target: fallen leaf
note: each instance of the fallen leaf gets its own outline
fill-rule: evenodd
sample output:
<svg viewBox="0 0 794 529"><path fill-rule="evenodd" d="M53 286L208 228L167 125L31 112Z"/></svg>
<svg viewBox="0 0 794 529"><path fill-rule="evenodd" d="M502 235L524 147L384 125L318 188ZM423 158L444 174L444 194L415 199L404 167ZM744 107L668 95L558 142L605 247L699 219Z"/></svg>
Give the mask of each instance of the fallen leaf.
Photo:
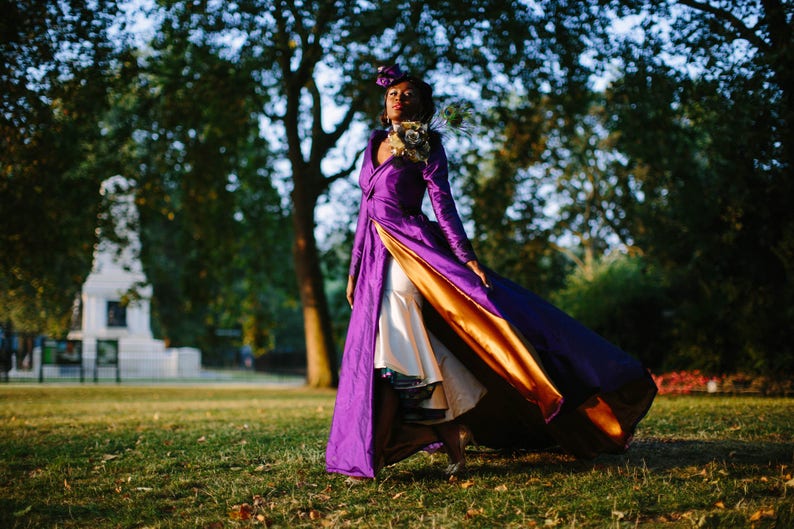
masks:
<svg viewBox="0 0 794 529"><path fill-rule="evenodd" d="M465 481L460 484L461 488L466 489L470 488L470 487L474 486L475 482L472 480L469 480Z"/></svg>
<svg viewBox="0 0 794 529"><path fill-rule="evenodd" d="M484 513L484 509L480 508L481 509L477 509L471 508L473 509L468 509L465 516L465 519L470 519L483 514Z"/></svg>
<svg viewBox="0 0 794 529"><path fill-rule="evenodd" d="M151 491L154 489L151 487L136 487L135 489L136 491L145 492Z"/></svg>
<svg viewBox="0 0 794 529"><path fill-rule="evenodd" d="M317 520L321 518L322 514L318 511L312 508L309 512L309 518L312 520Z"/></svg>
<svg viewBox="0 0 794 529"><path fill-rule="evenodd" d="M197 442L200 443L206 442L206 438L205 436L201 436L201 437L197 439Z"/></svg>
<svg viewBox="0 0 794 529"><path fill-rule="evenodd" d="M774 509L760 509L751 515L749 521L753 522L756 521L767 518L774 518L775 514Z"/></svg>
<svg viewBox="0 0 794 529"><path fill-rule="evenodd" d="M398 499L399 498L405 494L405 492L403 491L396 494L392 497L392 500Z"/></svg>
<svg viewBox="0 0 794 529"><path fill-rule="evenodd" d="M252 516L252 507L247 503L239 505L234 505L229 513L229 518L233 520L249 520Z"/></svg>
<svg viewBox="0 0 794 529"><path fill-rule="evenodd" d="M790 479L783 485L786 487L790 487L794 488L794 479Z"/></svg>
<svg viewBox="0 0 794 529"><path fill-rule="evenodd" d="M115 454L105 454L102 456L102 460L105 461L109 461L115 459L119 457L119 455Z"/></svg>
<svg viewBox="0 0 794 529"><path fill-rule="evenodd" d="M71 486L69 484L65 478L63 482L65 490L72 490Z"/></svg>
<svg viewBox="0 0 794 529"><path fill-rule="evenodd" d="M713 506L719 509L725 509L725 505L723 501L717 501Z"/></svg>
<svg viewBox="0 0 794 529"><path fill-rule="evenodd" d="M332 497L328 495L323 493L319 493L319 494L314 495L314 499L323 502L329 501Z"/></svg>
<svg viewBox="0 0 794 529"><path fill-rule="evenodd" d="M495 487L494 490L498 492L505 492L509 489L508 488L505 484L502 484Z"/></svg>

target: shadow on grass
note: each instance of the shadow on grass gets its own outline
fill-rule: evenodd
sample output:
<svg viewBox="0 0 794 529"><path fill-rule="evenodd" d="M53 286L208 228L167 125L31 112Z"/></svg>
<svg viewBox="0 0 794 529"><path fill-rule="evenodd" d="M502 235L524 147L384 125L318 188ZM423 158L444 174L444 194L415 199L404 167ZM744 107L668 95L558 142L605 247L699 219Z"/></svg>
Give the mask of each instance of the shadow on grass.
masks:
<svg viewBox="0 0 794 529"><path fill-rule="evenodd" d="M102 506L97 503L83 504L62 504L48 503L46 498L41 499L31 498L26 507L20 508L20 503L6 499L0 499L0 522L3 527L29 526L31 516L38 520L46 520L51 528L63 524L74 523L78 521L86 527L100 527L107 526L111 520L118 519L118 510L108 506Z"/></svg>
<svg viewBox="0 0 794 529"><path fill-rule="evenodd" d="M664 472L691 467L703 467L710 464L721 464L747 468L747 473L753 473L752 469L791 465L794 460L794 443L759 441L668 439L645 438L634 442L626 453L618 455L603 455L590 460L578 459L556 448L539 451L521 451L507 452L481 448L468 451L469 471L468 475L483 478L499 478L508 473L515 475L525 474L540 477L561 472L573 474L590 472L594 469L620 468L624 470L628 468L645 469ZM446 463L442 458L410 469L400 468L400 464L393 466L388 480L399 482L432 481L446 478L443 473Z"/></svg>
<svg viewBox="0 0 794 529"><path fill-rule="evenodd" d="M770 441L754 441L720 440L715 441L682 439L662 439L646 438L635 442L626 454L615 456L603 456L595 460L603 464L635 465L664 470L692 466L701 466L711 463L727 463L737 465L758 465L766 467L772 465L791 464L794 456L794 443Z"/></svg>

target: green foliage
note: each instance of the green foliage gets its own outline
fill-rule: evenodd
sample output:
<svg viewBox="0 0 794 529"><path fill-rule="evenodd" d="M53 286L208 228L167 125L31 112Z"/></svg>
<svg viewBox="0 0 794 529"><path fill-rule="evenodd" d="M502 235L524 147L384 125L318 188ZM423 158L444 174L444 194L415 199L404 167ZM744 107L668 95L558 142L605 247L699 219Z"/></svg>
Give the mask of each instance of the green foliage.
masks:
<svg viewBox="0 0 794 529"><path fill-rule="evenodd" d="M2 2L3 18L0 24L0 139L0 321L12 320L18 331L48 331L58 336L66 332L71 304L90 268L100 206L99 184L104 178L99 119L108 107L107 93L113 82L113 72L124 42L111 43L108 32L118 13L116 2L101 0L88 5L81 1L52 2L33 0L24 2Z"/></svg>
<svg viewBox="0 0 794 529"><path fill-rule="evenodd" d="M641 199L629 207L627 218L638 245L661 264L668 279L673 307L675 365L722 372L740 369L769 372L794 370L794 351L786 332L793 322L790 243L794 220L790 205L794 196L789 180L791 169L790 63L780 64L778 53L789 53L793 41L776 41L773 14L781 3L754 4L755 15L735 9L738 18L729 23L731 9L722 6L713 13L683 9L668 40L659 40L649 31L643 44L627 42L623 51L626 75L610 89L610 104L615 117L612 129L621 133L617 147L629 156L624 185L636 188ZM676 49L685 42L697 58L712 57L701 65L703 73L693 78L660 62L660 51ZM751 32L743 21L760 15L759 25ZM756 50L737 54L737 45Z"/></svg>
<svg viewBox="0 0 794 529"><path fill-rule="evenodd" d="M664 278L669 306L668 367L698 367L711 371L792 371L794 354L786 334L794 318L792 282L792 188L788 179L792 164L792 59L791 5L776 1L749 4L627 1L577 3L578 14L566 1L548 9L545 30L553 30L555 54L537 53L545 58L548 66L514 73L522 81L510 98L501 98L488 119L493 150L469 170L479 229L476 240L483 255L519 278L522 267L531 277L521 281L541 291L556 288L538 266L543 252L528 253L529 241L555 246L574 262L584 277L592 276L592 266L610 247L626 247L647 256ZM604 99L588 91L588 76L609 64L615 78ZM637 15L636 24L626 33L610 30L610 10L621 16Z"/></svg>
<svg viewBox="0 0 794 529"><path fill-rule="evenodd" d="M173 345L200 346L206 364L227 363L228 350L247 343L257 356L276 346L280 318L295 311L295 288L289 256L290 224L273 181L269 149L259 134L257 111L262 104L250 72L219 56L211 43L195 40L182 28L166 19L149 55L139 58L128 91L117 94L116 112L109 117L109 124L124 156L124 171L137 179L137 202L141 216L142 259L148 279L154 287L153 310L156 331ZM231 330L242 335L230 342L221 336Z"/></svg>
<svg viewBox="0 0 794 529"><path fill-rule="evenodd" d="M320 324L313 336L328 345L332 331L343 335L345 309L340 279L322 276L344 273L343 259L332 248L323 257L314 239L315 207L332 184L351 175L368 127L375 125L383 103L373 79L377 65L396 62L432 81L440 100L469 98L477 102L471 138L448 142L454 169L462 173L477 250L487 265L544 295L562 287L566 276L593 278L602 255L618 246L645 256L665 281L664 297L670 305L666 365L714 370L792 371L794 352L786 334L794 319L794 223L790 177L794 154L794 36L791 2L652 0L409 2L398 0L375 3L323 1L156 2L146 14L155 23L155 38L133 57L127 51L123 26L109 32L120 19L116 2L34 1L5 5L1 30L2 176L0 183L0 320L11 319L19 330L64 331L72 298L88 272L102 205L97 189L106 176L122 174L136 180L145 268L154 286L155 330L173 343L218 349L217 329L235 328L259 354L295 336L298 297ZM620 325L592 320L628 349L661 362ZM603 94L593 92L593 78L602 73L613 81ZM620 16L631 31L621 32L615 22Z"/></svg>
<svg viewBox="0 0 794 529"><path fill-rule="evenodd" d="M364 527L524 528L529 527L628 528L751 527L769 529L792 525L791 477L792 399L731 397L658 397L628 453L579 462L559 451L500 453L481 448L468 450L469 474L454 481L444 478L445 454L420 454L383 470L375 481L350 487L341 476L324 472L324 449L334 396L332 392L232 387L36 387L2 388L0 400L0 482L0 525L12 529L27 527L269 527Z"/></svg>
<svg viewBox="0 0 794 529"><path fill-rule="evenodd" d="M598 333L640 359L650 368L656 369L665 366L666 357L670 354L668 322L664 315L668 303L663 278L657 269L642 258L617 253L598 260L590 274L579 268L567 277L564 287L554 293L551 299L556 305Z"/></svg>

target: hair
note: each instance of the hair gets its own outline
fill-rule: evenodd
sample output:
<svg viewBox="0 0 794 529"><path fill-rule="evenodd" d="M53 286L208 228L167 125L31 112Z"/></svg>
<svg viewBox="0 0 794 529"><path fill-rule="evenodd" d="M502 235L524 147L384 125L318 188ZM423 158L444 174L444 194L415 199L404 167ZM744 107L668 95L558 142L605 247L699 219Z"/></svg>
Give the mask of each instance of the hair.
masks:
<svg viewBox="0 0 794 529"><path fill-rule="evenodd" d="M431 86L420 78L413 76L405 76L397 79L387 87L387 94L390 87L403 82L409 82L418 92L421 100L422 110L421 114L417 118L424 123L429 123L435 114L435 104L433 100L433 91ZM385 126L390 125L385 106L385 100L386 96L384 96L384 108L380 118L381 123Z"/></svg>

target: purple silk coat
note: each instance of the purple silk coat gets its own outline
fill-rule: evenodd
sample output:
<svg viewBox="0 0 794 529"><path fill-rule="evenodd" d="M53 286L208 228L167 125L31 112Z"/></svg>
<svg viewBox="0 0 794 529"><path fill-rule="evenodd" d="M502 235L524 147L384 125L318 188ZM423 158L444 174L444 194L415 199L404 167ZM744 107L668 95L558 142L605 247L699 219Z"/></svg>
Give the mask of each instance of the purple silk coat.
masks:
<svg viewBox="0 0 794 529"><path fill-rule="evenodd" d="M387 131L374 131L367 146L359 178L362 195L349 273L356 278L353 307L341 364L339 385L326 454L326 470L354 476L374 477L373 424L374 350L388 258L391 250L424 297L427 327L488 387L488 394L475 409L464 416L479 443L497 447L540 447L558 444L580 457L626 450L635 426L648 410L657 390L649 374L639 362L532 293L488 270L491 288L487 289L465 263L475 258L450 192L446 155L437 133L432 136L432 149L426 164L391 157L376 167L376 152ZM420 211L424 195L428 194L437 222L432 222ZM436 299L435 292L446 289L451 296Z"/></svg>

